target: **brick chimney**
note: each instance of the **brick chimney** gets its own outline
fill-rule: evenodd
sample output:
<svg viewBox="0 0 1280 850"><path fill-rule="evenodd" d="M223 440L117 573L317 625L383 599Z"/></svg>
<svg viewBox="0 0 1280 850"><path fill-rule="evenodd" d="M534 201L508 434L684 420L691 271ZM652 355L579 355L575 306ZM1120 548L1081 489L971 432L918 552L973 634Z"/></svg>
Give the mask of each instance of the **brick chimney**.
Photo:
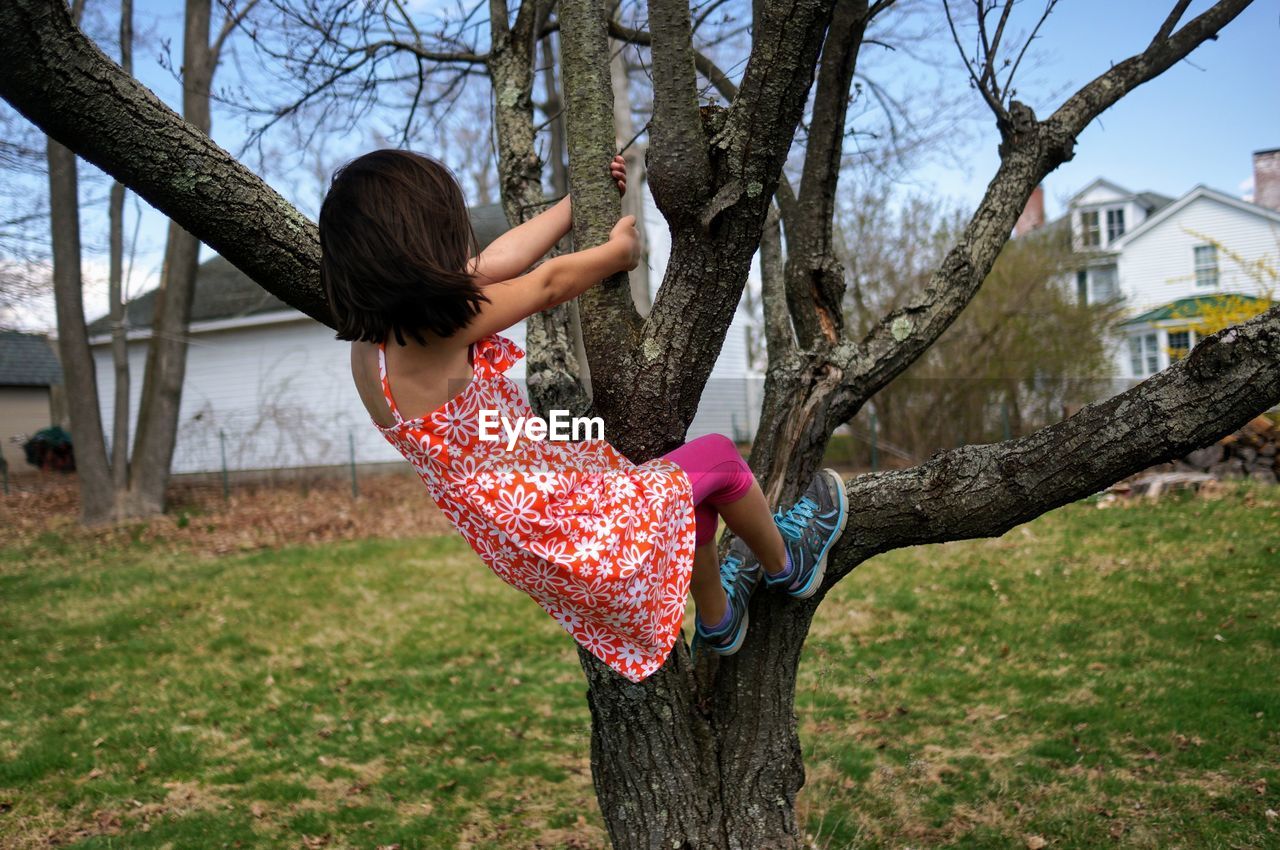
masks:
<svg viewBox="0 0 1280 850"><path fill-rule="evenodd" d="M1254 203L1270 209L1280 211L1280 148L1253 152L1254 185L1253 198Z"/></svg>
<svg viewBox="0 0 1280 850"><path fill-rule="evenodd" d="M1015 225L1014 232L1015 238L1035 230L1044 225L1045 221L1044 192L1042 183L1036 187L1029 198L1024 209ZM1280 190L1280 158L1277 158L1272 167L1276 176L1277 189ZM1255 164L1257 161L1255 154Z"/></svg>

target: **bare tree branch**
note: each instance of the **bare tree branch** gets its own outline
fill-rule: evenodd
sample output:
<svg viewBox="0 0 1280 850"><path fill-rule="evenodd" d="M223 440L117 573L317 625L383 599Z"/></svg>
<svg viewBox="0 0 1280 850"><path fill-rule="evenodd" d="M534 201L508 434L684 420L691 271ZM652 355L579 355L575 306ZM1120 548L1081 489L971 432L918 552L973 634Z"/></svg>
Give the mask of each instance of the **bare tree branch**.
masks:
<svg viewBox="0 0 1280 850"><path fill-rule="evenodd" d="M788 246L786 285L787 302L800 346L808 348L820 337L832 343L839 339L843 326L844 271L831 252L831 233L852 79L863 36L869 21L867 0L848 0L837 5L825 41L819 70L800 186L797 213L785 221Z"/></svg>
<svg viewBox="0 0 1280 850"><path fill-rule="evenodd" d="M0 3L0 30L9 33L8 60L0 65L0 95L53 138L74 146L77 153L123 183L213 248L269 291L324 324L332 323L319 281L319 246L315 226L262 180L184 120L132 76L125 74L73 25L65 4L52 0ZM103 121L105 115L127 115L129 120Z"/></svg>
<svg viewBox="0 0 1280 850"><path fill-rule="evenodd" d="M1025 437L988 445L971 445L938 453L920 467L860 475L847 485L850 503L858 506L832 559L836 567L827 582L834 583L871 555L903 546L998 535L1047 511L1094 493L1125 476L1216 441L1280 399L1280 309L1279 305L1243 323L1206 337L1183 359L1121 394L1086 406L1072 416Z"/></svg>
<svg viewBox="0 0 1280 850"><path fill-rule="evenodd" d="M1171 35L1177 24L1185 13L1190 4L1190 0L1178 0L1178 1L1157 32L1152 41L1153 45L1163 41Z"/></svg>
<svg viewBox="0 0 1280 850"><path fill-rule="evenodd" d="M560 0L559 9L563 85L566 103L566 129L569 158L569 178L574 207L574 245L580 249L604 242L621 209L616 189L608 176L608 164L616 151L607 10L599 0ZM619 370L636 345L642 321L632 299L629 279L625 271L604 281L579 297L584 343L591 363L604 369ZM626 392L622 386L593 387L596 409L603 410L608 427L611 410L617 409L608 394Z"/></svg>
<svg viewBox="0 0 1280 850"><path fill-rule="evenodd" d="M1035 186L1052 170L1071 157L1076 137L1090 121L1132 89L1162 72L1215 34L1249 5L1252 0L1221 0L1171 38L1148 47L1142 53L1122 61L1077 91L1049 118L1039 123L1029 108L1015 101L1012 113L1015 130L1001 148L1003 162L965 230L927 286L903 306L884 316L859 344L842 344L841 352L832 356L837 368L845 373L844 398L833 406L833 427L847 419L875 392L903 370L945 330L977 291Z"/></svg>

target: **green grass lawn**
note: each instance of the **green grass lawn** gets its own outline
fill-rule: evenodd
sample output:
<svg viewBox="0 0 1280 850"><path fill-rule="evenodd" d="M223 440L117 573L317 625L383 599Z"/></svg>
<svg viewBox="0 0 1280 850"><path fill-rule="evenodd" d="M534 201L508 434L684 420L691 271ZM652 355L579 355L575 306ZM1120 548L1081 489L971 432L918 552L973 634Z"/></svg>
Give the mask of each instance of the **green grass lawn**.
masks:
<svg viewBox="0 0 1280 850"><path fill-rule="evenodd" d="M541 609L488 572L459 537L355 542L211 558L125 541L102 548L52 535L0 554L0 847L208 847L595 848L606 844L588 773L589 719L573 641ZM800 798L801 818L816 847L1280 847L1280 490L1242 484L1219 500L1174 496L1159 503L1101 510L1088 501L1067 506L997 538L890 552L862 566L829 596L814 625L796 699L809 780Z"/></svg>

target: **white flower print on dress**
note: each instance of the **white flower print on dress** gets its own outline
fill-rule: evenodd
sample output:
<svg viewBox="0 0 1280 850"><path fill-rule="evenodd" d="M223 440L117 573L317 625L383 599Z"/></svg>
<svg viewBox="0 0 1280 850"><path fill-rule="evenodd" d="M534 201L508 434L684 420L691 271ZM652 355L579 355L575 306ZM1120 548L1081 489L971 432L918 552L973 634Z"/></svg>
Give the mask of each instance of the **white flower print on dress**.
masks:
<svg viewBox="0 0 1280 850"><path fill-rule="evenodd" d="M555 472L544 468L533 471L530 475L530 480L540 493L549 493L555 488L557 481L557 476Z"/></svg>
<svg viewBox="0 0 1280 850"><path fill-rule="evenodd" d="M588 559L592 561L598 561L604 549L604 546L601 541L592 539L584 539L576 542L575 547L575 554L583 559Z"/></svg>

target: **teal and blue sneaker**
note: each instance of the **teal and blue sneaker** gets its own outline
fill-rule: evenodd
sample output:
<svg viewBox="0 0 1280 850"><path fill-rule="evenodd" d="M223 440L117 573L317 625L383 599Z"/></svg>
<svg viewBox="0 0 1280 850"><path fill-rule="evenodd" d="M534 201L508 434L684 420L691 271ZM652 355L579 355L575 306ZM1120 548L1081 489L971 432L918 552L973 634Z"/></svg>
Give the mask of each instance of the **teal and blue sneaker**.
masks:
<svg viewBox="0 0 1280 850"><path fill-rule="evenodd" d="M765 585L772 590L783 591L795 598L805 599L813 595L820 585L824 576L828 552L842 534L847 518L847 499L842 480L836 471L828 468L820 471L797 502L784 514L780 511L775 513L774 520L782 535L790 563L789 569L777 576L764 573Z"/></svg>
<svg viewBox="0 0 1280 850"><path fill-rule="evenodd" d="M730 655L736 653L744 640L748 625L748 605L750 597L761 578L763 572L760 564L747 546L735 537L720 566L720 580L728 598L728 612L724 624L718 629L708 629L699 615L695 616L695 645L700 644L719 655Z"/></svg>

